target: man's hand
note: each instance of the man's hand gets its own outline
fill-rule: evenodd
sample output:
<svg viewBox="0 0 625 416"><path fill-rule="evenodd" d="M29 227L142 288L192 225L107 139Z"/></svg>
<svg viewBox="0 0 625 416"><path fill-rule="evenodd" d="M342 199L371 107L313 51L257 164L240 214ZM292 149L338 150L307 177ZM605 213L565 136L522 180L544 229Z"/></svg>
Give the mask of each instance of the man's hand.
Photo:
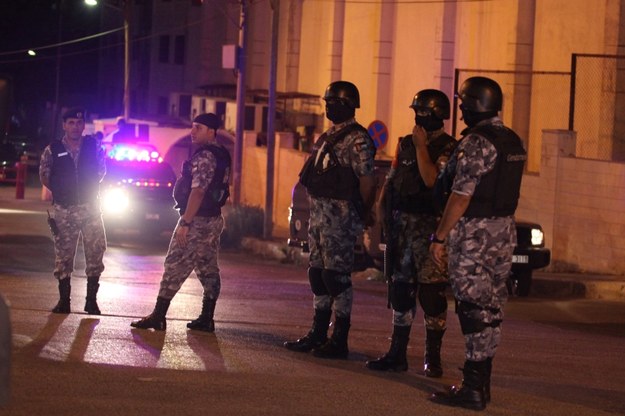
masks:
<svg viewBox="0 0 625 416"><path fill-rule="evenodd" d="M186 247L188 242L187 237L187 235L189 231L189 227L187 226L179 226L181 225L177 226L175 232L175 236L176 240L181 247L184 248Z"/></svg>
<svg viewBox="0 0 625 416"><path fill-rule="evenodd" d="M422 127L418 125L415 125L412 132L412 140L415 147L416 149L420 146L426 146L427 144L427 134L426 130Z"/></svg>
<svg viewBox="0 0 625 416"><path fill-rule="evenodd" d="M445 248L444 244L432 242L429 249L430 253L432 259L439 269L444 270L446 266L445 263Z"/></svg>

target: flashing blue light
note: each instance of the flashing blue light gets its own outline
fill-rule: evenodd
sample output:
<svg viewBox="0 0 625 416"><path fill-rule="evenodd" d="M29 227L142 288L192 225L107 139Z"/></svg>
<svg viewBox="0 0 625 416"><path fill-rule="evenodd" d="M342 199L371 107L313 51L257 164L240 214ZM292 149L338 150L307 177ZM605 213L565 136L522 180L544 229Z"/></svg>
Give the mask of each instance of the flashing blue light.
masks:
<svg viewBox="0 0 625 416"><path fill-rule="evenodd" d="M152 146L128 145L118 145L114 145L108 152L107 156L112 159L119 161L153 162L161 163L163 159L157 151Z"/></svg>

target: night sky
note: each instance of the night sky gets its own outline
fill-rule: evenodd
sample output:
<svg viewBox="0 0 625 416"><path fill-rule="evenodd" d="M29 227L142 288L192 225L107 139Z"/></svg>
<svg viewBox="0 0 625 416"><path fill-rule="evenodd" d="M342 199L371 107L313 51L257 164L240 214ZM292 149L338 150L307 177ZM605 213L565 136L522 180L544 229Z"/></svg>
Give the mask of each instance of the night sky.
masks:
<svg viewBox="0 0 625 416"><path fill-rule="evenodd" d="M29 57L26 52L9 53L58 43L59 29L59 4L61 4L62 22L61 38L63 42L99 33L100 13L98 9L84 5L84 0L3 0L0 6L0 72L13 78L13 110L14 120L9 133L29 136L34 141L47 141L48 137L42 137L50 134L49 130L50 106L54 102L56 87L57 47L40 50L35 57ZM99 40L95 39L61 47L59 94L59 106L70 106L96 100L97 88L98 54Z"/></svg>

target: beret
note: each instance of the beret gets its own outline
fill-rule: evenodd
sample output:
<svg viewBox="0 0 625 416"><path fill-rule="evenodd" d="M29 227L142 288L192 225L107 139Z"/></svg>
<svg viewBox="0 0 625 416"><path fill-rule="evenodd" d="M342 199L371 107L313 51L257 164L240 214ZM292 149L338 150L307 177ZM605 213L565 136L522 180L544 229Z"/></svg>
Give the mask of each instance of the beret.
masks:
<svg viewBox="0 0 625 416"><path fill-rule="evenodd" d="M201 114L195 117L193 121L195 123L203 124L204 125L211 129L217 129L220 127L221 121L218 116L212 113L204 113L206 114Z"/></svg>
<svg viewBox="0 0 625 416"><path fill-rule="evenodd" d="M68 118L85 119L85 112L83 108L79 107L74 107L65 111L62 116L63 121L66 121Z"/></svg>

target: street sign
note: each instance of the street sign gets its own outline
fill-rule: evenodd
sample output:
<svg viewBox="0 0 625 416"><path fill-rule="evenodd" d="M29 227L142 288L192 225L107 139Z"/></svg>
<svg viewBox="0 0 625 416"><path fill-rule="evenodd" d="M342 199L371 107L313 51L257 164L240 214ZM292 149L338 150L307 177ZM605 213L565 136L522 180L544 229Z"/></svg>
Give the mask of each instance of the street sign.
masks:
<svg viewBox="0 0 625 416"><path fill-rule="evenodd" d="M388 140L388 130L386 126L382 121L378 120L373 120L375 121L371 122L367 129L374 142L376 149L382 149L387 144Z"/></svg>

